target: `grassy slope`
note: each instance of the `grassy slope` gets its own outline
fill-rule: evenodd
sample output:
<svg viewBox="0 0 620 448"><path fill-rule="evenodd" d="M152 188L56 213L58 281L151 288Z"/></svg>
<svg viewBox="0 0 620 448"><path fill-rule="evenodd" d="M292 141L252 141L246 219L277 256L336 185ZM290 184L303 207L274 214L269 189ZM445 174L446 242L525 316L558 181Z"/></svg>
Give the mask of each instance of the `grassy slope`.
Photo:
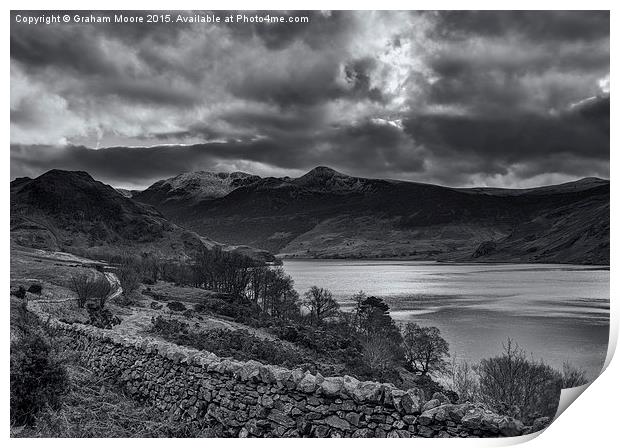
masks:
<svg viewBox="0 0 620 448"><path fill-rule="evenodd" d="M127 396L108 379L101 377L82 367L69 363L67 367L71 382L70 391L63 397L63 402L59 410L46 409L38 415L35 425L31 427L11 428L11 437L99 438L162 437L217 437L218 435L210 428L171 420L153 408L139 404Z"/></svg>

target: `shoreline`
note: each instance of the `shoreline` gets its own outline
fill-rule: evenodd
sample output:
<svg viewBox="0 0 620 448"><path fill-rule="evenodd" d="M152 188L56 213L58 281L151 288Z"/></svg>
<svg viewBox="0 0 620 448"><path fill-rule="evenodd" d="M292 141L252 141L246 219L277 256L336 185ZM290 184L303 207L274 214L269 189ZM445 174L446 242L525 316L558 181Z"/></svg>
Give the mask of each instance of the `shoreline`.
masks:
<svg viewBox="0 0 620 448"><path fill-rule="evenodd" d="M431 264L435 263L439 264L454 265L526 265L530 264L539 265L557 265L580 266L596 268L602 270L610 270L610 264L593 264L583 263L563 262L557 261L553 262L543 261L481 261L471 260L467 261L445 260L434 260L404 257L312 257L292 257L281 254L275 254L276 260L287 261L380 261L406 261L419 262Z"/></svg>

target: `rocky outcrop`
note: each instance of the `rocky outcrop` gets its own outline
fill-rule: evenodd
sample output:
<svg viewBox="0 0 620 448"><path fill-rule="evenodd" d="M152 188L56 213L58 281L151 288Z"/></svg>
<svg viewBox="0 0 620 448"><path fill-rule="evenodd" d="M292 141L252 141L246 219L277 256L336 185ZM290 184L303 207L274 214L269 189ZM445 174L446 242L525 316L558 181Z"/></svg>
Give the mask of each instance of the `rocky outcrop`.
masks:
<svg viewBox="0 0 620 448"><path fill-rule="evenodd" d="M521 435L528 430L520 421L493 413L480 404L452 404L440 392L426 398L420 389L400 390L391 384L361 381L349 376L333 377L268 365L255 361L242 362L146 337L121 335L113 331L80 324L66 324L55 319L34 301L28 307L58 336L55 340L78 353L82 362L102 377L113 379L122 385L130 396L167 414L176 420L206 422L232 437L489 437Z"/></svg>

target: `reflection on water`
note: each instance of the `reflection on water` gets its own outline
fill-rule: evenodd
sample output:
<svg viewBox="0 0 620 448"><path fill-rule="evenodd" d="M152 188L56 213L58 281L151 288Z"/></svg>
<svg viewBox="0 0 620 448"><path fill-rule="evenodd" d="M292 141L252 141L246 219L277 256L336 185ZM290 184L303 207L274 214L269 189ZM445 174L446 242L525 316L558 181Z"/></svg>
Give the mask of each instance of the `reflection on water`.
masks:
<svg viewBox="0 0 620 448"><path fill-rule="evenodd" d="M451 351L461 358L475 361L498 353L507 337L514 339L536 359L541 358L558 368L566 360L587 370L591 378L598 374L606 356L609 322L609 269L589 266L517 264L457 264L407 261L344 260L284 260L284 268L294 279L296 288L301 294L313 285L329 288L345 309L351 305L350 298L355 292L362 290L369 295L381 296L390 304L392 317L398 321L414 320L420 324L437 326L450 343Z"/></svg>

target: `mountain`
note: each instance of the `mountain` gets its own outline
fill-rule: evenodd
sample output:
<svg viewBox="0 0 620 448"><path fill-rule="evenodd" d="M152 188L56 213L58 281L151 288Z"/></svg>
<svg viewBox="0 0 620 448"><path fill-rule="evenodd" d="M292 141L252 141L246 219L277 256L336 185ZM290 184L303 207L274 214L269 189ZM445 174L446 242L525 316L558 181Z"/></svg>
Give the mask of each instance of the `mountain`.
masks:
<svg viewBox="0 0 620 448"><path fill-rule="evenodd" d="M145 203L156 203L161 211L170 211L196 204L202 201L222 197L238 187L254 182L261 178L243 172L223 173L218 173L203 171L184 173L174 177L156 182L144 191L136 192L132 197Z"/></svg>
<svg viewBox="0 0 620 448"><path fill-rule="evenodd" d="M248 177L240 186L231 183L227 194L188 200L166 195L157 197L140 194L135 198L154 206L176 223L229 244L242 244L262 248L288 257L351 258L404 257L427 260L549 262L609 264L609 181L592 178L566 184L522 190L477 188L461 189L412 182L354 177L321 166L298 178Z"/></svg>
<svg viewBox="0 0 620 448"><path fill-rule="evenodd" d="M136 251L155 254L168 258L185 258L198 249L212 247L219 244L170 222L159 212L152 207L132 200L111 187L95 180L86 172L52 170L34 179L20 178L11 182L11 238L13 243L23 246L55 250L100 250ZM250 253L248 248L242 247L241 252Z"/></svg>

